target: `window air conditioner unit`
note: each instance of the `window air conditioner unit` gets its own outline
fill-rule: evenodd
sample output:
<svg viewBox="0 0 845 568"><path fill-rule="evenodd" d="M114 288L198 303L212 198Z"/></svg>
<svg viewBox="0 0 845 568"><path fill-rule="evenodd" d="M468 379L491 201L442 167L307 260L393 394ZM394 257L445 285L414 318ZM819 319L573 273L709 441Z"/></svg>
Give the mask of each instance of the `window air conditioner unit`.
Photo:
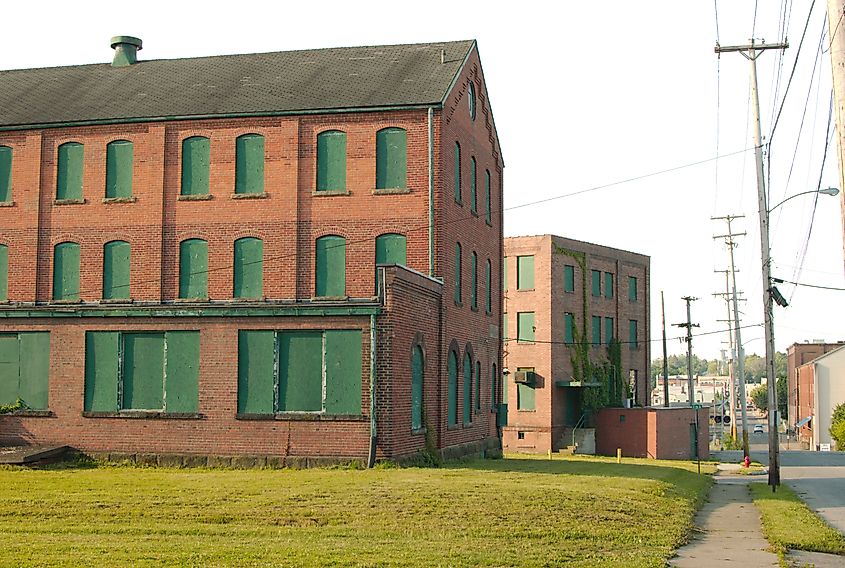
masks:
<svg viewBox="0 0 845 568"><path fill-rule="evenodd" d="M534 371L516 371L514 374L514 379L515 383L530 384L534 382Z"/></svg>

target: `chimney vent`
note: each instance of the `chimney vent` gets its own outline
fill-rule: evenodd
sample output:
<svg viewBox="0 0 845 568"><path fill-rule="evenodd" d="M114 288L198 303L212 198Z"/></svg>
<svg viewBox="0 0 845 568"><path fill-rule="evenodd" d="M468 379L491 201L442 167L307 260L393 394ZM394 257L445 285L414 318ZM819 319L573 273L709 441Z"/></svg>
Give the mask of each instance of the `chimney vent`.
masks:
<svg viewBox="0 0 845 568"><path fill-rule="evenodd" d="M116 36L111 38L111 47L115 50L114 57L112 64L113 67L120 67L129 66L137 62L137 51L142 49L142 40L138 38L130 36Z"/></svg>

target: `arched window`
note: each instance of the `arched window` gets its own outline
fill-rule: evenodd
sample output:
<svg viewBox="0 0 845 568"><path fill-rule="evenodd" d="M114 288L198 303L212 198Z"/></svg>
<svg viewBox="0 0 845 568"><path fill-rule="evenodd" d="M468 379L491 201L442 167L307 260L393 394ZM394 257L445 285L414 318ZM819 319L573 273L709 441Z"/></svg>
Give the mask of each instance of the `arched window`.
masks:
<svg viewBox="0 0 845 568"><path fill-rule="evenodd" d="M473 368L472 359L468 349L465 354L463 366L463 423L466 425L471 423L472 393L473 373Z"/></svg>
<svg viewBox="0 0 845 568"><path fill-rule="evenodd" d="M105 243L103 253L103 290L102 295L103 299L130 299L130 243L123 241L117 240Z"/></svg>
<svg viewBox="0 0 845 568"><path fill-rule="evenodd" d="M450 350L448 361L448 424L451 426L457 425L457 383L458 361L457 355L454 350Z"/></svg>
<svg viewBox="0 0 845 568"><path fill-rule="evenodd" d="M0 202L12 202L12 160L13 152L12 148L5 146L0 146Z"/></svg>
<svg viewBox="0 0 845 568"><path fill-rule="evenodd" d="M240 135L236 140L236 161L235 194L260 194L264 192L265 137L255 133Z"/></svg>
<svg viewBox="0 0 845 568"><path fill-rule="evenodd" d="M334 130L328 130L317 135L317 172L316 187L317 191L341 191L346 189L347 136L345 132Z"/></svg>
<svg viewBox="0 0 845 568"><path fill-rule="evenodd" d="M478 309L478 280L477 275L478 269L477 254L474 250L471 254L471 307L474 311Z"/></svg>
<svg viewBox="0 0 845 568"><path fill-rule="evenodd" d="M340 297L346 294L345 282L346 262L346 239L339 236L325 236L316 239L316 254L315 295L319 297L333 296Z"/></svg>
<svg viewBox="0 0 845 568"><path fill-rule="evenodd" d="M424 359L422 349L419 345L415 345L412 352L411 371L412 369L411 394L411 429L418 430L423 427L423 396L424 374Z"/></svg>
<svg viewBox="0 0 845 568"><path fill-rule="evenodd" d="M383 234L376 238L376 247L375 265L389 264L406 265L407 261L407 240L405 236L400 234ZM378 280L380 274L377 270L376 292L380 287L380 283Z"/></svg>
<svg viewBox="0 0 845 568"><path fill-rule="evenodd" d="M5 245L0 245L0 301L8 301L8 247Z"/></svg>
<svg viewBox="0 0 845 568"><path fill-rule="evenodd" d="M183 139L182 147L181 195L209 195L210 144L210 140L204 137L197 136Z"/></svg>
<svg viewBox="0 0 845 568"><path fill-rule="evenodd" d="M470 168L470 208L472 213L477 213L477 163L475 158L471 155Z"/></svg>
<svg viewBox="0 0 845 568"><path fill-rule="evenodd" d="M80 245L73 242L58 243L54 248L53 267L53 301L75 301L80 299Z"/></svg>
<svg viewBox="0 0 845 568"><path fill-rule="evenodd" d="M60 200L65 199L82 199L83 167L84 147L81 143L73 142L68 142L59 146L58 151L57 181L56 192L56 199Z"/></svg>
<svg viewBox="0 0 845 568"><path fill-rule="evenodd" d="M124 140L115 140L106 145L106 177L105 198L126 198L132 196L134 151L132 142Z"/></svg>
<svg viewBox="0 0 845 568"><path fill-rule="evenodd" d="M486 264L486 272L485 276L486 286L486 299L485 297L486 313L488 314L492 313L492 267L490 259L487 259Z"/></svg>
<svg viewBox="0 0 845 568"><path fill-rule="evenodd" d="M481 364L480 360L476 360L475 371L475 409L476 413L480 412L481 408Z"/></svg>
<svg viewBox="0 0 845 568"><path fill-rule="evenodd" d="M456 243L455 252L455 273L454 277L455 285L454 298L456 303L460 304L462 302L461 279L462 248L460 243Z"/></svg>
<svg viewBox="0 0 845 568"><path fill-rule="evenodd" d="M234 252L233 297L238 298L261 298L263 294L263 240L252 237L237 239L234 244Z"/></svg>
<svg viewBox="0 0 845 568"><path fill-rule="evenodd" d="M474 84L471 80L468 85L468 103L470 117L473 122L476 118L476 94Z"/></svg>
<svg viewBox="0 0 845 568"><path fill-rule="evenodd" d="M180 242L179 287L179 298L186 299L208 299L208 245L206 241L201 239L188 239Z"/></svg>
<svg viewBox="0 0 845 568"><path fill-rule="evenodd" d="M489 170L485 170L485 219L488 224L492 224L491 195L491 183L490 174Z"/></svg>
<svg viewBox="0 0 845 568"><path fill-rule="evenodd" d="M404 129L392 127L379 130L376 136L376 189L403 189L407 187L407 134Z"/></svg>
<svg viewBox="0 0 845 568"><path fill-rule="evenodd" d="M456 202L462 203L461 182L461 148L459 143L455 141L454 152L454 193Z"/></svg>

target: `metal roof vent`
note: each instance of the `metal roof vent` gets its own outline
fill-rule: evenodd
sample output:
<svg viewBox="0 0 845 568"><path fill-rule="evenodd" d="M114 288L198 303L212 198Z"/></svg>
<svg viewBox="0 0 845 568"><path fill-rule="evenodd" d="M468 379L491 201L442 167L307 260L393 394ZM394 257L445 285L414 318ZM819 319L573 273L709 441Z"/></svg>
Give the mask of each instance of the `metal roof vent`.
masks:
<svg viewBox="0 0 845 568"><path fill-rule="evenodd" d="M137 51L142 50L142 40L138 38L130 36L116 36L111 38L111 47L115 50L114 57L112 64L113 67L122 67L131 65L137 63Z"/></svg>

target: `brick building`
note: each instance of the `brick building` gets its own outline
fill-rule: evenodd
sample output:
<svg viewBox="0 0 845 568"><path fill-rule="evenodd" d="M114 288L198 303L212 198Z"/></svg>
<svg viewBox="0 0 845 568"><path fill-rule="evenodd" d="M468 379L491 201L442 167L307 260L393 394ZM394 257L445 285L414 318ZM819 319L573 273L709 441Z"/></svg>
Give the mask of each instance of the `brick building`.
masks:
<svg viewBox="0 0 845 568"><path fill-rule="evenodd" d="M831 443L829 432L830 418L834 407L845 400L845 391L842 387L843 368L845 342L830 343L818 342L796 343L787 348L787 396L788 428L793 429L798 439L811 449L818 449L820 443Z"/></svg>
<svg viewBox="0 0 845 568"><path fill-rule="evenodd" d="M502 160L476 43L472 41L139 61L140 40L122 35L113 39L114 63L0 72L0 405L22 400L24 407L0 417L0 443L65 443L90 452L364 459L412 457L430 443L449 455L498 447L493 380L500 368L502 221Z"/></svg>
<svg viewBox="0 0 845 568"><path fill-rule="evenodd" d="M804 439L809 440L811 433L810 427L805 419L813 414L813 400L812 381L809 380L810 376L805 371L803 385L799 381L798 369L819 357L844 345L845 343L841 342L827 343L819 341L795 343L787 347L787 428L794 429L798 423L804 421L798 428L801 435Z"/></svg>
<svg viewBox="0 0 845 568"><path fill-rule="evenodd" d="M650 345L649 340L649 257L625 251L550 235L505 238L503 337L506 337L504 362L508 375L504 382L503 399L508 405L507 425L503 430L503 446L510 450L545 452L569 445L562 437L567 429L584 425L583 394L597 378L579 376L572 363L580 344L594 366L610 365L615 382L609 389L609 403L621 406L628 397L634 405L649 406ZM618 339L620 351L618 360L614 365L607 346L612 338Z"/></svg>

